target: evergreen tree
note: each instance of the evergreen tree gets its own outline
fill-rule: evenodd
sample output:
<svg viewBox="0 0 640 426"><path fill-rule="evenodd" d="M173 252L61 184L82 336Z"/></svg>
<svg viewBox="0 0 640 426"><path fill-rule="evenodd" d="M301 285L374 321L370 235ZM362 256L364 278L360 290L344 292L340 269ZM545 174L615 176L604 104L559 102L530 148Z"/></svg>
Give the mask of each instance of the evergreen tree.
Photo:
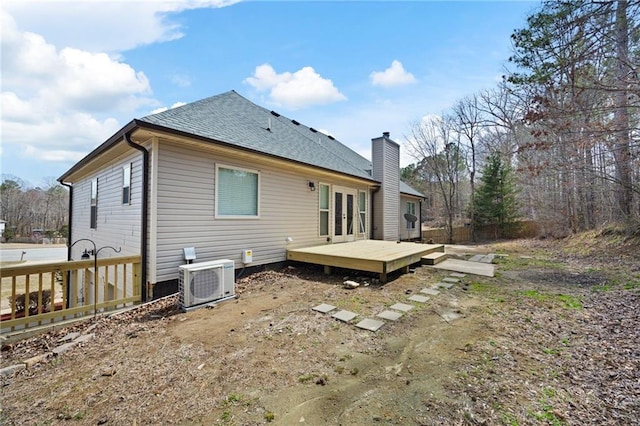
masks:
<svg viewBox="0 0 640 426"><path fill-rule="evenodd" d="M512 229L518 216L517 190L512 170L509 164L505 163L499 153L492 153L483 169L480 184L476 190L473 200L475 226L488 225L496 225L499 236L503 235L508 231Z"/></svg>

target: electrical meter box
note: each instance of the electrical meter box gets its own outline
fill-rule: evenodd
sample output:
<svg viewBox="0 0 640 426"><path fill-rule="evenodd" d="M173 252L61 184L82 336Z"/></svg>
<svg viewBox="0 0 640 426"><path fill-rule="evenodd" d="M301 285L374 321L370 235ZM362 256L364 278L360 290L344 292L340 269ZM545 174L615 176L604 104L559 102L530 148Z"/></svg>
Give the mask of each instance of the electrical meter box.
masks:
<svg viewBox="0 0 640 426"><path fill-rule="evenodd" d="M252 250L244 250L242 254L242 262L245 264L252 263Z"/></svg>

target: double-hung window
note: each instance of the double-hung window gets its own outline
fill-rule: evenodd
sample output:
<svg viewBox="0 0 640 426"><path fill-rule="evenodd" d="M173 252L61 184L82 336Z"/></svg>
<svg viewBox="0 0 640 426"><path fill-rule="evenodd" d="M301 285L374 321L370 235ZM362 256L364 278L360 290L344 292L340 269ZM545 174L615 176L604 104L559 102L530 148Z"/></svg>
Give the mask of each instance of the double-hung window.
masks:
<svg viewBox="0 0 640 426"><path fill-rule="evenodd" d="M215 216L218 218L259 218L259 197L260 175L258 171L221 165L216 165L216 172L215 199Z"/></svg>
<svg viewBox="0 0 640 426"><path fill-rule="evenodd" d="M97 216L98 194L98 179L96 178L91 181L90 209L90 229L97 229Z"/></svg>

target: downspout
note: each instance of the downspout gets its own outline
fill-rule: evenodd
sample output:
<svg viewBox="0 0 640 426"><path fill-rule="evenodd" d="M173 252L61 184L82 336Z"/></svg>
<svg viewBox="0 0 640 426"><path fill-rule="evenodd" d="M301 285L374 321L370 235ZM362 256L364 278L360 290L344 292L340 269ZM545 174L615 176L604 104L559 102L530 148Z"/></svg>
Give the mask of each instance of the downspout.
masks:
<svg viewBox="0 0 640 426"><path fill-rule="evenodd" d="M381 189L381 185L379 185L374 187L373 191L371 193L371 218L370 235L370 239L374 240L374 225L375 221L374 210L375 203L374 202L374 195Z"/></svg>
<svg viewBox="0 0 640 426"><path fill-rule="evenodd" d="M72 240L72 229L73 207L73 185L60 181L60 184L68 188L69 190L69 200L68 207L69 205L68 222L67 247L67 260L70 261L71 259L72 250L71 246ZM70 289L70 283L69 276L67 276L67 286L66 293L68 296ZM66 304L65 308L69 308L69 298L67 298ZM69 274L69 272L66 273Z"/></svg>
<svg viewBox="0 0 640 426"><path fill-rule="evenodd" d="M419 234L420 242L423 242L422 227L422 213L423 203L424 199L422 197L419 202L419 222L418 220Z"/></svg>
<svg viewBox="0 0 640 426"><path fill-rule="evenodd" d="M142 302L147 302L148 250L148 210L149 188L149 153L147 149L142 146L135 143L130 139L130 133L126 132L123 137L126 143L131 147L141 152L143 156L142 191L143 193L141 203L142 216L141 231L141 251L142 273L141 282L142 280L141 296Z"/></svg>

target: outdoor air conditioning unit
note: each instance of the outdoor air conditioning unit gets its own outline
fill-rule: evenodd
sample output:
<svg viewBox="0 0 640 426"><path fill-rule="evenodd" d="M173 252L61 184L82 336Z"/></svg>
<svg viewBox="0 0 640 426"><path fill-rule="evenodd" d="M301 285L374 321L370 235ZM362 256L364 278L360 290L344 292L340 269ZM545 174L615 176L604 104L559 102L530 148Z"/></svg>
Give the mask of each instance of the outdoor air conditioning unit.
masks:
<svg viewBox="0 0 640 426"><path fill-rule="evenodd" d="M182 309L186 311L191 308L201 305L226 300L235 297L235 270L234 261L226 259L213 261L196 263L183 265L179 267L179 281L180 303Z"/></svg>

